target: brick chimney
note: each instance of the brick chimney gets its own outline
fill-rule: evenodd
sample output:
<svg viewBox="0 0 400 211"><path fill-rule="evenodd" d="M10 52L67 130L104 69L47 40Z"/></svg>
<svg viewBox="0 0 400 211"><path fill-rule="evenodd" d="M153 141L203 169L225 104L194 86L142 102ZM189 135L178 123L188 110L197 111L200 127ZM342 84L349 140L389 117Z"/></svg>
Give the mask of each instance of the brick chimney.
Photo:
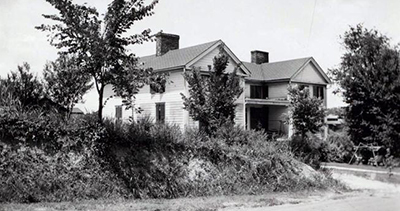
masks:
<svg viewBox="0 0 400 211"><path fill-rule="evenodd" d="M251 52L251 63L260 64L264 63L268 63L269 61L269 53L267 52L256 50L252 51Z"/></svg>
<svg viewBox="0 0 400 211"><path fill-rule="evenodd" d="M179 35L163 33L164 32L158 32L160 33L156 34L156 56L161 56L171 50L179 49Z"/></svg>

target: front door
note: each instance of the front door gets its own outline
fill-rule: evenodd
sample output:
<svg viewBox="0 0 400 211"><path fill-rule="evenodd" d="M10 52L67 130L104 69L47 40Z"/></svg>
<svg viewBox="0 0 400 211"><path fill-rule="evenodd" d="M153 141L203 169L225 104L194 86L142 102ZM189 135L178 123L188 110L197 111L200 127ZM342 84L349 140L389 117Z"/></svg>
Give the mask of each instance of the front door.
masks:
<svg viewBox="0 0 400 211"><path fill-rule="evenodd" d="M268 107L266 106L262 106L264 107L255 108L257 107L250 107L250 127L251 129L262 130L260 129L268 130Z"/></svg>

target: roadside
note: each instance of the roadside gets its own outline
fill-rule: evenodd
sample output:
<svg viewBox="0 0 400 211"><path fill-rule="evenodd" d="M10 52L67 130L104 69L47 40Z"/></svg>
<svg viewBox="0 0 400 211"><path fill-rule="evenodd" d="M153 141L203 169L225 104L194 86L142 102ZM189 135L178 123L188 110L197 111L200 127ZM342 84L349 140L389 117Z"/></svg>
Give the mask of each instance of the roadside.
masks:
<svg viewBox="0 0 400 211"><path fill-rule="evenodd" d="M266 207L248 207L232 208L222 209L225 211L237 211L241 210L252 211L274 210L278 211L293 210L299 211L318 210L330 211L349 210L361 210L366 211L371 210L389 211L398 210L400 206L400 183L393 183L387 182L389 176L383 168L376 168L369 171L359 171L369 169L371 168L364 166L358 166L357 168L347 167L341 164L339 168L335 168L336 164L330 166L333 171L332 176L341 181L354 191L349 193L340 194L327 195L297 204L292 204L288 203L280 206ZM392 178L397 179L396 173ZM379 181L383 179L386 182ZM381 171L378 173L375 171Z"/></svg>
<svg viewBox="0 0 400 211"><path fill-rule="evenodd" d="M222 196L208 197L186 198L163 200L150 199L146 200L97 200L74 202L50 203L24 204L4 204L0 210L31 210L38 211L61 210L123 210L132 210L153 211L164 210L213 211L217 210L228 211L250 210L248 211L275 210L327 210L331 211L342 210L396 210L400 205L400 185L386 182L379 181L372 179L364 172L365 175L358 175L357 171L352 172L348 170L339 170L333 168L332 176L341 181L354 191L342 192L336 190L318 191L310 191L274 193L270 193L262 195ZM361 165L356 169L363 169Z"/></svg>

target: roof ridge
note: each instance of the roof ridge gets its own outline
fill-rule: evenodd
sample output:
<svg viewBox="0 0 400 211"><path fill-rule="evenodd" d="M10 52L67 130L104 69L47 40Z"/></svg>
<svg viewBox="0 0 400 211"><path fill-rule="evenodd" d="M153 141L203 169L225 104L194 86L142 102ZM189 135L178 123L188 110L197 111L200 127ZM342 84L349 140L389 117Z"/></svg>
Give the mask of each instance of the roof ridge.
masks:
<svg viewBox="0 0 400 211"><path fill-rule="evenodd" d="M261 65L274 64L276 63L289 62L297 60L301 60L306 59L308 60L314 57L311 56L310 57L306 57L300 58L290 59L278 61L265 63L259 64Z"/></svg>
<svg viewBox="0 0 400 211"><path fill-rule="evenodd" d="M193 48L203 45L211 44L212 43L216 43L223 40L220 39L218 40L212 41L199 44L185 47L184 48L180 48L168 51L168 52L166 53L180 50L184 50L189 48ZM150 57L157 55L155 54L150 54L152 55L140 56L139 57L139 58Z"/></svg>

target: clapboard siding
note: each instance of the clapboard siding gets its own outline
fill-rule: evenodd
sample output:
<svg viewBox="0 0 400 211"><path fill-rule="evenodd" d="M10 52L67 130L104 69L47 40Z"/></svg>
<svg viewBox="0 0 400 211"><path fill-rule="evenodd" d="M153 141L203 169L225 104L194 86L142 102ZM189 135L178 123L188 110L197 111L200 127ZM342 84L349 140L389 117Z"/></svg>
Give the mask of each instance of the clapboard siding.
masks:
<svg viewBox="0 0 400 211"><path fill-rule="evenodd" d="M184 82L183 71L181 70L179 71L169 72L169 74L166 86L166 92L173 92L177 91L182 92L184 89Z"/></svg>
<svg viewBox="0 0 400 211"><path fill-rule="evenodd" d="M170 72L168 78L165 89L165 92L160 94L160 93L151 94L149 85L144 86L142 89L140 89L139 93L135 95L136 99L136 102L145 103L166 102L170 102L181 101L182 99L181 93L183 93L185 88L184 87L184 83L183 72L181 71L173 71L175 72Z"/></svg>
<svg viewBox="0 0 400 211"><path fill-rule="evenodd" d="M244 112L244 104L242 103L238 104L236 104L235 113L235 117L234 121L236 125L239 125L244 126L245 113Z"/></svg>
<svg viewBox="0 0 400 211"><path fill-rule="evenodd" d="M153 120L151 121L155 121L156 113L156 104L154 103L139 103L141 104L136 104L136 107L142 111L135 116L136 120L141 118L148 117L149 117Z"/></svg>
<svg viewBox="0 0 400 211"><path fill-rule="evenodd" d="M198 61L192 66L197 67L202 69L200 70L207 71L209 70L208 66L211 65L212 67L214 57L218 55L219 53L219 49L217 48L215 49L206 55ZM229 62L227 67L226 70L228 73L233 72L233 71L237 66L237 65L230 57L228 61Z"/></svg>
<svg viewBox="0 0 400 211"><path fill-rule="evenodd" d="M269 83L268 86L268 97L271 98L287 98L288 94L288 83Z"/></svg>
<svg viewBox="0 0 400 211"><path fill-rule="evenodd" d="M181 101L176 101L178 102L168 102L165 104L166 108L166 122L173 124L179 125L181 128L182 129L184 128L183 115L183 105Z"/></svg>
<svg viewBox="0 0 400 211"><path fill-rule="evenodd" d="M181 101L177 101L179 102L166 102L165 105L165 119L166 123L173 124L180 126L182 130L184 126L183 121L183 105ZM142 112L139 114L137 114L137 119L143 118L146 117L150 117L152 121L155 121L156 117L156 103L143 103L136 105L141 108Z"/></svg>

